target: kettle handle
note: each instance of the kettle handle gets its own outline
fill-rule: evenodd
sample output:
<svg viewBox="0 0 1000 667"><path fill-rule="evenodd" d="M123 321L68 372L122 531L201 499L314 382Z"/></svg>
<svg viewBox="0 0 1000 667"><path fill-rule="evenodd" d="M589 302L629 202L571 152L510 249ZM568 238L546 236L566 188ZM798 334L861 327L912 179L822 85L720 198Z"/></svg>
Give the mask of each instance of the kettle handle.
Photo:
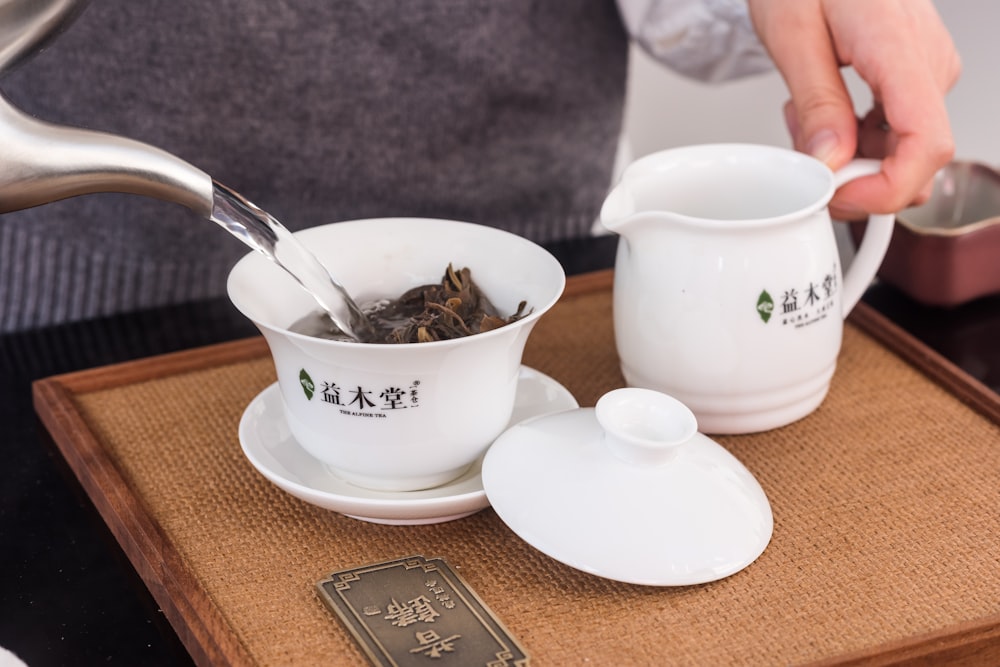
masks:
<svg viewBox="0 0 1000 667"><path fill-rule="evenodd" d="M89 4L89 0L0 0L0 74L6 73L39 50L73 22Z"/></svg>
<svg viewBox="0 0 1000 667"><path fill-rule="evenodd" d="M842 316L846 318L860 300L864 293L875 277L886 253L893 233L895 218L895 214L871 214L868 219L866 231L853 260L843 275L842 302ZM838 188L850 181L860 177L877 174L881 169L881 161L869 159L855 159L834 173L834 187Z"/></svg>
<svg viewBox="0 0 1000 667"><path fill-rule="evenodd" d="M110 134L56 125L36 119L22 112L0 96L0 214L78 195L100 192L122 192L149 196L182 204L204 217L212 215L214 203L213 181L208 175L172 154L141 142ZM0 74L4 74L29 57L71 23L87 6L89 0L0 0Z"/></svg>

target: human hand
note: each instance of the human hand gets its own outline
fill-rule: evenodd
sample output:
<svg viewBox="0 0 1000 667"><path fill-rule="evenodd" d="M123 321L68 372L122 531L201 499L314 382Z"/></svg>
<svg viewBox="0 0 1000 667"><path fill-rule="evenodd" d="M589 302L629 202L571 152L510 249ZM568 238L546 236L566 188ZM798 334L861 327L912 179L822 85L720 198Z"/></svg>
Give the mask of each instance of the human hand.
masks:
<svg viewBox="0 0 1000 667"><path fill-rule="evenodd" d="M811 154L837 170L855 156L883 159L881 173L852 181L839 190L830 204L831 214L838 219L857 219L869 212L892 213L928 199L934 174L951 160L955 150L943 96L960 76L960 60L952 41L930 0L747 0L754 26L789 88L791 99L785 106L785 117L796 149ZM860 121L840 73L841 66L851 66L873 92L873 108Z"/></svg>

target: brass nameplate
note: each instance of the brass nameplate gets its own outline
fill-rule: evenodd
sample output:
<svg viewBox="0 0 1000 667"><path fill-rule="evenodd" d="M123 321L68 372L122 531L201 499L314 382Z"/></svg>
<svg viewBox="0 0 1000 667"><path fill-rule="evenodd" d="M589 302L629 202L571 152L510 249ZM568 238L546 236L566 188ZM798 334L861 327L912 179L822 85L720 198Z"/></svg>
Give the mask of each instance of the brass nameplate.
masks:
<svg viewBox="0 0 1000 667"><path fill-rule="evenodd" d="M335 572L317 584L319 595L325 603L346 625L375 665L399 666L439 664L497 667L521 667L528 664L528 658L492 612L454 571L441 559L412 556L397 560Z"/></svg>

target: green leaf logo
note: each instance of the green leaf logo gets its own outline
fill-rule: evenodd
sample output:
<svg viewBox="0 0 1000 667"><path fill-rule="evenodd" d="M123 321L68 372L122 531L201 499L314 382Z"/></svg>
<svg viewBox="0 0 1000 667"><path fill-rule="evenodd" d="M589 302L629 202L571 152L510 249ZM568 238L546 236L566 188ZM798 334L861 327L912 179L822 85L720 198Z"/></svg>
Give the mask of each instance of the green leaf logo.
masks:
<svg viewBox="0 0 1000 667"><path fill-rule="evenodd" d="M772 298L766 290L763 290L760 295L756 307L757 311L764 323L768 322L772 314L774 307L774 303Z"/></svg>
<svg viewBox="0 0 1000 667"><path fill-rule="evenodd" d="M300 383L308 400L311 400L315 391L315 385L312 379L304 368L300 370L299 379Z"/></svg>

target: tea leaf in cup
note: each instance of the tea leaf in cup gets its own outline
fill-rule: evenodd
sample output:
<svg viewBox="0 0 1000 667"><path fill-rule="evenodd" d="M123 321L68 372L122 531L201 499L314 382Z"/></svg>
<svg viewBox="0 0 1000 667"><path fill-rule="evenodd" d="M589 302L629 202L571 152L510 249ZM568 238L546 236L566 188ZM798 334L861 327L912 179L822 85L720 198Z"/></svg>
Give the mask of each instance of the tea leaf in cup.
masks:
<svg viewBox="0 0 1000 667"><path fill-rule="evenodd" d="M525 317L527 305L525 301L520 302L515 313L504 317L473 280L471 270L466 267L458 271L449 263L439 284L429 284L411 288L395 299L379 301L367 314L372 331L362 337L361 342L372 343L416 343L455 339L499 328ZM323 314L315 313L291 325L290 330L308 335L337 339L343 336ZM326 320L317 324L318 317Z"/></svg>

